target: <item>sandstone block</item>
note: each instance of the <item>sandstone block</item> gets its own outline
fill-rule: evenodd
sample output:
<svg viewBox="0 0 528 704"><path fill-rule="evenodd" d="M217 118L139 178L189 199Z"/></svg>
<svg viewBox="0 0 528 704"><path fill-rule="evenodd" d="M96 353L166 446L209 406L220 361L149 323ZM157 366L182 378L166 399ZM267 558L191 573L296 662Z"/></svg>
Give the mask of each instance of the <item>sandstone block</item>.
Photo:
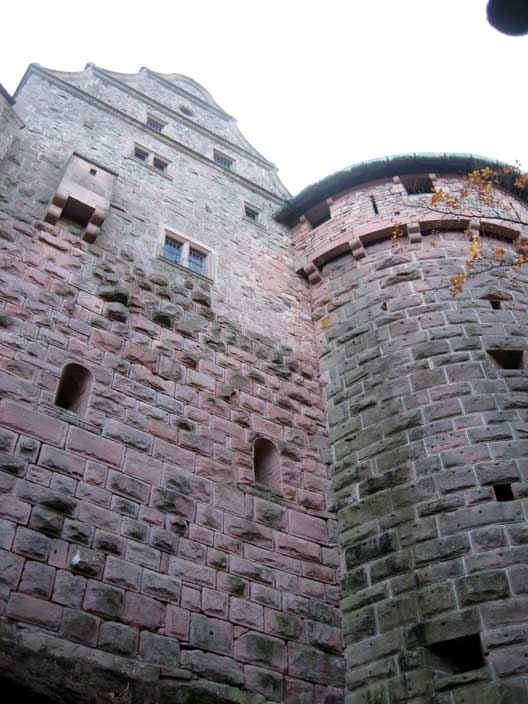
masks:
<svg viewBox="0 0 528 704"><path fill-rule="evenodd" d="M100 619L96 617L79 610L75 610L66 608L64 611L62 628L61 633L66 639L94 647L97 641L97 635Z"/></svg>
<svg viewBox="0 0 528 704"><path fill-rule="evenodd" d="M190 644L196 647L204 650L222 654L231 654L233 650L233 627L230 623L216 619L209 618L199 614L192 614L191 618L190 639Z"/></svg>
<svg viewBox="0 0 528 704"><path fill-rule="evenodd" d="M235 644L235 659L252 664L259 664L282 672L286 670L286 645L283 641L273 637L259 633L250 631L239 637Z"/></svg>
<svg viewBox="0 0 528 704"><path fill-rule="evenodd" d="M180 649L179 642L175 639L167 636L159 635L146 631L142 631L140 638L140 654L143 659L151 663L167 667L171 667L178 666L180 661Z"/></svg>

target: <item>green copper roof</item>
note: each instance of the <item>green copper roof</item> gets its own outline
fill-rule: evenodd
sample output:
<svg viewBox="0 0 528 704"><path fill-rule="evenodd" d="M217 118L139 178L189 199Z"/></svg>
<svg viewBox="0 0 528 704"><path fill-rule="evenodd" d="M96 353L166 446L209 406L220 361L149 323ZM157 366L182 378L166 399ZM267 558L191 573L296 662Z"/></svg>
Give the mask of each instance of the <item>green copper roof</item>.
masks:
<svg viewBox="0 0 528 704"><path fill-rule="evenodd" d="M299 194L288 201L275 214L275 220L291 226L305 212L325 199L350 188L372 181L399 175L425 173L467 174L468 172L488 166L494 168L505 166L504 163L481 156L463 153L427 153L401 154L362 162L336 172L302 190ZM500 184L527 200L527 194L518 192L513 186L513 182L510 178L511 183Z"/></svg>

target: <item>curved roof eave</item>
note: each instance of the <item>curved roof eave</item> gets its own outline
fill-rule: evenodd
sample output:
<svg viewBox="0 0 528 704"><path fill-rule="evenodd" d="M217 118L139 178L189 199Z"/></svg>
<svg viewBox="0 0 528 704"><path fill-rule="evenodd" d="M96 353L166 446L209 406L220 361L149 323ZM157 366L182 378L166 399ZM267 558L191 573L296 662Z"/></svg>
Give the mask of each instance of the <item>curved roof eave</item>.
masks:
<svg viewBox="0 0 528 704"><path fill-rule="evenodd" d="M494 168L507 166L502 162L482 156L462 153L416 153L397 155L365 161L336 172L305 188L296 196L291 199L274 214L275 220L289 226L293 225L302 214L325 199L340 192L371 181L400 175L422 173L466 174L473 170L487 167ZM504 183L504 187L526 200L528 199L526 191L522 194L510 184Z"/></svg>

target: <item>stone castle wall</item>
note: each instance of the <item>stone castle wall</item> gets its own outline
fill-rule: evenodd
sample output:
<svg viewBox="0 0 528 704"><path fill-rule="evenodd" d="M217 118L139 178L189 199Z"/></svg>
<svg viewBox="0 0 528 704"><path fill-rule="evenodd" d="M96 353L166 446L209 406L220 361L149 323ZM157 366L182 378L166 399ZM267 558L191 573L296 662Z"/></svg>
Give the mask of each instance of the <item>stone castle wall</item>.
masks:
<svg viewBox="0 0 528 704"><path fill-rule="evenodd" d="M161 268L146 277L135 263L115 250L88 245L58 228L50 231L2 222L2 314L0 392L2 572L4 637L10 644L91 662L147 682L208 687L231 702L236 687L253 693L248 701L294 701L300 691L330 702L341 674L335 522L327 507L328 483L321 454L324 444L321 401L315 368L272 340L238 327L214 313L210 286L190 275L167 276ZM53 405L62 368L68 361L82 362L94 377L87 412L83 417ZM270 438L279 449L283 483L278 493L255 483L252 450L255 437ZM151 320L152 301L177 300L181 312L170 331ZM95 262L94 291L86 291L84 273L93 272Z"/></svg>
<svg viewBox="0 0 528 704"><path fill-rule="evenodd" d="M42 220L46 206L54 195L70 155L76 152L118 173L111 203L98 242L117 246L137 254L145 271L158 259L164 235L163 228L168 228L209 248L216 256L215 293L216 311L241 325L248 325L264 334L272 330L281 334L284 345L299 347L312 337L311 325L296 313L308 306L307 287L292 271L290 237L287 229L275 222L272 215L283 200L284 188L276 188L274 170L259 161L258 169L267 189L246 177L245 164L257 165L250 157L238 156L231 172L213 163L213 138L190 151L187 146L189 127L167 117L168 125L160 135L145 125L151 106L121 89L114 88L109 96L103 78L93 77L90 69L83 73L83 90L66 82L69 77L35 68L27 78L17 97L17 111L32 128L22 132L21 145L16 159L5 162L2 192L9 203L5 208L14 216ZM133 157L135 143L169 161L167 172L163 174ZM244 203L250 203L260 213L256 223L244 217Z"/></svg>
<svg viewBox="0 0 528 704"><path fill-rule="evenodd" d="M395 175L390 161L385 177L341 187L315 204L316 185L290 201L273 166L249 145L231 119L197 83L177 74L120 75L89 65L77 75L30 66L17 93L17 115L28 127L8 137L0 174L0 678L57 701L248 704L512 704L528 701L526 566L527 516L526 276L521 272L515 285L492 269L452 299L448 284L468 257L468 234L480 232L485 252L527 239L519 223L490 222L493 211L480 208L449 218L426 208L431 195L407 195L408 179L428 177L435 186L455 190L463 181L449 172L449 158L437 158L440 174ZM167 232L209 250L211 265L202 276L162 256ZM497 189L501 214L527 220L525 206ZM98 210L83 220L82 193ZM71 364L83 365L89 376L68 377ZM65 409L62 394L79 395L79 403ZM133 154L135 144L149 152L147 164ZM215 162L215 149L234 161L228 166ZM149 116L164 123L161 134L147 125ZM153 166L152 156L168 161L163 174ZM92 186L90 164L105 171ZM390 240L396 225L403 237ZM416 163L435 161L425 154Z"/></svg>
<svg viewBox="0 0 528 704"><path fill-rule="evenodd" d="M326 382L328 423L334 462L333 491L345 566L341 604L346 663L347 704L410 702L526 702L526 505L526 404L526 325L525 274L515 287L492 274L478 278L453 300L449 293L449 281L468 256L467 222L455 230L444 222L443 229L429 234L427 218L407 209L400 195L387 206L399 210L396 222L422 221L424 236L411 227L411 239L392 241L372 216L361 256L350 250L322 265L312 289L314 313L321 327L321 371ZM491 354L506 350L525 355L520 369L503 369ZM330 220L312 232L340 232L343 223ZM347 223L350 232L359 232L365 223L351 211ZM346 194L335 208L341 215L352 198ZM509 244L484 237L485 249ZM497 492L497 485L511 489L506 495ZM498 295L500 310L491 306ZM481 654L471 662L468 653ZM369 230L375 243L368 244Z"/></svg>
<svg viewBox="0 0 528 704"><path fill-rule="evenodd" d="M0 217L0 551L1 675L64 701L103 701L326 702L340 702L344 675L341 638L335 514L330 513L326 431L308 287L293 271L288 231L270 218L283 197L219 168L208 155L190 154L181 143L172 143L90 101L88 91L101 94L92 78L83 80L83 95L35 67L18 94L18 106L29 125L16 152L2 164L1 187L6 205ZM94 244L86 243L72 224L42 222L73 151L118 174L110 208ZM217 260L215 279L202 276L159 258L160 222L213 249ZM84 408L74 412L57 406L57 392L66 364L79 363L93 374ZM256 438L273 442L277 487L256 481L253 452ZM132 147L136 140L171 160L166 177L132 159ZM243 218L245 201L260 209L257 224Z"/></svg>

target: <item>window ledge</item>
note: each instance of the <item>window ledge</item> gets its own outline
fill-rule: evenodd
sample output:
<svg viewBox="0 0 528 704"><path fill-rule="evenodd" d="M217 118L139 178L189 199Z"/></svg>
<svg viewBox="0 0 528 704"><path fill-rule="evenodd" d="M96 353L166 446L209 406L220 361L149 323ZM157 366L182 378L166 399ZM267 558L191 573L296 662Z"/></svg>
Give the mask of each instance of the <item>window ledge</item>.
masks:
<svg viewBox="0 0 528 704"><path fill-rule="evenodd" d="M182 272L187 274L191 274L209 283L214 283L213 279L203 274L197 272L190 268L186 267L171 260L167 258L162 255L159 255L158 258L160 261L173 267Z"/></svg>
<svg viewBox="0 0 528 704"><path fill-rule="evenodd" d="M161 177L169 181L173 181L173 177L172 177L138 158L133 156L129 157L131 161L144 167L151 172L156 174Z"/></svg>

